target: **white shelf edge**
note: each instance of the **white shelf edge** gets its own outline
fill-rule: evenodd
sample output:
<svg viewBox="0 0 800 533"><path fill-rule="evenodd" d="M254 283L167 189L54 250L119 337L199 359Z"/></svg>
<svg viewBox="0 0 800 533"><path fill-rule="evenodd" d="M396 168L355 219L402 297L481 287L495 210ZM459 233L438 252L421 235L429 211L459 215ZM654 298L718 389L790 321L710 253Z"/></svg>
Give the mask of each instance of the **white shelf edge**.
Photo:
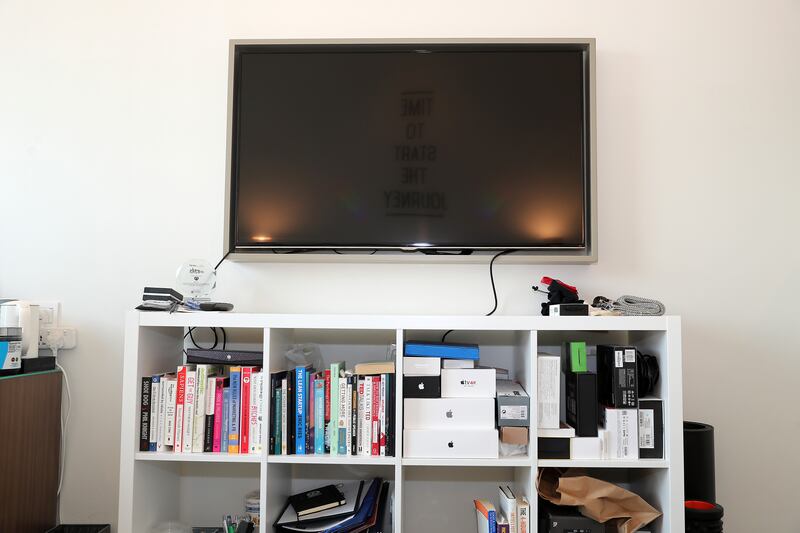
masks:
<svg viewBox="0 0 800 533"><path fill-rule="evenodd" d="M507 457L509 458L486 459L464 458L402 458L402 466L453 466L476 467L533 467L535 462L529 457Z"/></svg>
<svg viewBox="0 0 800 533"><path fill-rule="evenodd" d="M224 312L204 312L184 313L144 312L130 311L138 314L139 326L164 327L202 327L207 326L253 328L349 329L374 329L439 330L444 329L467 330L498 330L521 331L530 330L553 331L667 331L669 316L647 317L553 317L517 315L470 316L462 315L330 315L271 314Z"/></svg>
<svg viewBox="0 0 800 533"><path fill-rule="evenodd" d="M654 459L624 460L584 460L578 459L574 460L570 459L541 459L537 461L537 467L582 468L632 468L636 469L657 468L661 468L665 469L669 468L669 464L668 460Z"/></svg>
<svg viewBox="0 0 800 533"><path fill-rule="evenodd" d="M261 454L235 454L213 453L185 453L163 452L135 452L135 460L142 461L186 462L206 462L229 463L251 463L258 464L263 460Z"/></svg>
<svg viewBox="0 0 800 533"><path fill-rule="evenodd" d="M333 455L296 455L269 455L267 461L271 464L307 464L314 465L331 464L354 465L395 465L399 459L392 457L345 456Z"/></svg>

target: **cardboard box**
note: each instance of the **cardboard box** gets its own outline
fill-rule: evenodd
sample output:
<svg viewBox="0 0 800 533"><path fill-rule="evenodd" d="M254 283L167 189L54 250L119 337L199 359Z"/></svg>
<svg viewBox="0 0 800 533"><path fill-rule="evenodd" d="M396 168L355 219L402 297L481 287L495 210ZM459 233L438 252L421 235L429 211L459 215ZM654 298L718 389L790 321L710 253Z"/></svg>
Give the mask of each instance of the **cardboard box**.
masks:
<svg viewBox="0 0 800 533"><path fill-rule="evenodd" d="M571 459L575 459L596 460L603 459L603 439L599 437L577 437L571 439Z"/></svg>
<svg viewBox="0 0 800 533"><path fill-rule="evenodd" d="M664 423L663 400L652 398L639 399L638 421L639 441L639 457L650 459L664 459Z"/></svg>
<svg viewBox="0 0 800 533"><path fill-rule="evenodd" d="M537 437L538 451L538 459L570 459L570 438L553 438Z"/></svg>
<svg viewBox="0 0 800 533"><path fill-rule="evenodd" d="M441 374L441 396L452 398L496 398L496 376L495 369L491 369L442 369Z"/></svg>
<svg viewBox="0 0 800 533"><path fill-rule="evenodd" d="M507 444L520 445L527 445L529 442L529 427L501 427L499 430L500 442Z"/></svg>
<svg viewBox="0 0 800 533"><path fill-rule="evenodd" d="M459 359L442 359L442 368L448 369L455 368L459 368L463 369L468 368L475 368L475 360Z"/></svg>
<svg viewBox="0 0 800 533"><path fill-rule="evenodd" d="M540 500L539 519L539 525L538 529L539 533L605 533L607 526L587 517L583 516L576 507L564 506L557 506L549 502Z"/></svg>
<svg viewBox="0 0 800 533"><path fill-rule="evenodd" d="M406 398L404 402L404 428L409 429L494 429L495 424L494 401L489 398L438 398L434 399Z"/></svg>
<svg viewBox="0 0 800 533"><path fill-rule="evenodd" d="M598 389L600 403L609 407L631 409L636 409L638 402L637 392L638 386L636 363L636 349L632 346L621 346L599 345L597 351Z"/></svg>
<svg viewBox="0 0 800 533"><path fill-rule="evenodd" d="M560 425L560 356L538 355L537 360L537 410L538 428L547 429L558 429Z"/></svg>
<svg viewBox="0 0 800 533"><path fill-rule="evenodd" d="M404 398L439 398L441 394L440 376L403 376L403 394Z"/></svg>
<svg viewBox="0 0 800 533"><path fill-rule="evenodd" d="M479 429L427 430L403 429L403 457L433 458L482 458L497 459L499 454L498 435L497 429Z"/></svg>
<svg viewBox="0 0 800 533"><path fill-rule="evenodd" d="M580 437L596 437L598 426L597 374L591 373L584 373L567 372L565 376L566 398L566 422L575 429L575 436Z"/></svg>
<svg viewBox="0 0 800 533"><path fill-rule="evenodd" d="M638 423L637 409L619 409L605 407L603 411L604 427L607 432L606 459L635 460L639 458Z"/></svg>
<svg viewBox="0 0 800 533"><path fill-rule="evenodd" d="M497 427L514 426L522 426L526 427L530 426L530 399L527 393L519 383L506 380L496 380Z"/></svg>
<svg viewBox="0 0 800 533"><path fill-rule="evenodd" d="M587 372L588 370L587 352L586 343L581 341L574 341L570 342L565 342L562 346L562 364L564 365L565 371L578 372Z"/></svg>
<svg viewBox="0 0 800 533"><path fill-rule="evenodd" d="M439 376L441 371L441 359L433 357L403 357L403 374L413 376Z"/></svg>

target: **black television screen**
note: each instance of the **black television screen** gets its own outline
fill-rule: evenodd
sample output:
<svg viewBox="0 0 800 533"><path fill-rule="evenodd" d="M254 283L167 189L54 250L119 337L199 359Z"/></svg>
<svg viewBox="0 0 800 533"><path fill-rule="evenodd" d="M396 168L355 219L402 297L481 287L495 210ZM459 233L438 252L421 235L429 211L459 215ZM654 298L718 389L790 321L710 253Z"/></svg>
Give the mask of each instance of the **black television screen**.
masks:
<svg viewBox="0 0 800 533"><path fill-rule="evenodd" d="M481 44L469 44L235 45L234 52L230 158L229 250L242 251L277 248L310 248L555 249L584 250L588 247L590 174L589 48L587 44Z"/></svg>

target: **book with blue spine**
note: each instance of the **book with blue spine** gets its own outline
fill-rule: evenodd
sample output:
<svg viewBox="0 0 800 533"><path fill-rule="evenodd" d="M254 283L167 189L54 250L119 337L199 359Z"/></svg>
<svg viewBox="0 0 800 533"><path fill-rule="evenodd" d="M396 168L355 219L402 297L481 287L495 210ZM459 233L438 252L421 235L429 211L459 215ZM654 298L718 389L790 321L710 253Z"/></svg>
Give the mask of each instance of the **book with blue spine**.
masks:
<svg viewBox="0 0 800 533"><path fill-rule="evenodd" d="M228 453L235 454L239 454L239 442L241 402L241 367L230 367L230 398L229 421Z"/></svg>
<svg viewBox="0 0 800 533"><path fill-rule="evenodd" d="M339 404L338 400L339 388L339 383L341 371L345 369L345 362L335 362L330 365L330 373L331 377L330 384L330 420L328 424L329 444L331 455L337 455L339 451L339 437L338 433L339 415Z"/></svg>
<svg viewBox="0 0 800 533"><path fill-rule="evenodd" d="M228 452L228 447L230 427L230 387L223 388L223 399L222 420L221 443L220 450L223 454Z"/></svg>
<svg viewBox="0 0 800 533"><path fill-rule="evenodd" d="M295 454L306 454L306 431L307 427L306 420L306 394L308 368L303 366L297 366L295 374L295 393L296 397L295 408Z"/></svg>
<svg viewBox="0 0 800 533"><path fill-rule="evenodd" d="M476 513L478 526L478 533L497 533L497 527L496 510L493 504L488 499L475 499L474 504L476 509Z"/></svg>
<svg viewBox="0 0 800 533"><path fill-rule="evenodd" d="M410 341L405 343L404 352L403 356L420 357L436 357L446 359L458 359L479 360L479 346L475 344L442 343Z"/></svg>
<svg viewBox="0 0 800 533"><path fill-rule="evenodd" d="M325 393L325 382L324 378L314 380L315 426L314 438L315 442L315 454L325 454L325 415L324 411Z"/></svg>

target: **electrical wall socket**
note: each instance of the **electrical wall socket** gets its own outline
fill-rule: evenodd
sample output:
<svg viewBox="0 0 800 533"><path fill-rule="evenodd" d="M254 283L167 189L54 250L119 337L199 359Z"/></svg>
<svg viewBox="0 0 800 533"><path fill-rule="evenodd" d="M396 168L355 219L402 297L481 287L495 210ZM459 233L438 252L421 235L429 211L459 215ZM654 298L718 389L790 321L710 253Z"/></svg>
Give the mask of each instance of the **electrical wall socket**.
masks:
<svg viewBox="0 0 800 533"><path fill-rule="evenodd" d="M77 344L77 332L75 327L55 327L53 328L48 328L40 331L40 338L44 343L44 347L47 347L46 339L51 334L62 338L61 346L58 347L59 350L74 349Z"/></svg>
<svg viewBox="0 0 800 533"><path fill-rule="evenodd" d="M39 348L47 348L46 342L44 342L43 332L49 328L54 328L60 325L61 304L57 301L35 301L31 303L39 304Z"/></svg>

